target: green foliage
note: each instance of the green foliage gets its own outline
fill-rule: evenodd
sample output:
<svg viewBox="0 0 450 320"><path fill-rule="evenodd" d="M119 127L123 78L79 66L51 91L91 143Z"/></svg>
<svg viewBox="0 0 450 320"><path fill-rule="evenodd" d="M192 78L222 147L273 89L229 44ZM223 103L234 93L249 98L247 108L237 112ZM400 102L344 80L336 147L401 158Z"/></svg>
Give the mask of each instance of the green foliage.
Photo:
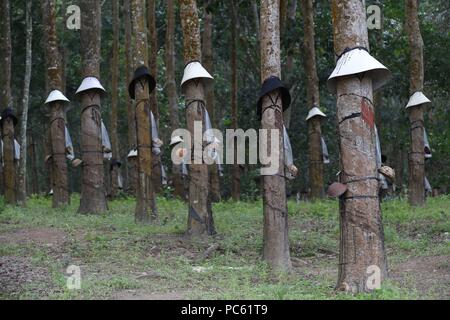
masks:
<svg viewBox="0 0 450 320"><path fill-rule="evenodd" d="M383 152L388 156L388 161L403 177L402 185L407 185L407 153L409 146L409 122L404 107L409 97L409 48L404 26L404 1L367 1L366 6L376 3L380 5L383 18L382 30L369 30L370 48L374 56L391 70L393 78L382 90L382 103L376 108L381 120L380 133ZM433 187L439 187L445 192L449 185L450 121L448 83L447 75L450 71L450 63L447 57L450 50L450 31L449 2L445 0L420 1L421 30L424 42L425 74L425 93L433 102L432 108L427 112L426 125L434 157L427 162L427 175ZM294 160L301 173L295 181L289 183L289 190L292 194L308 188L307 127L305 117L309 106L306 106L306 86L302 54L303 46L303 18L298 4L294 22L287 21L285 30L281 30L282 50L281 54L283 80L289 85L292 96L292 112L289 132L294 153ZM255 27L257 20L253 13L252 1L240 1L238 11L238 121L241 129L257 128L261 125L256 118L256 102L261 81L260 77L259 40ZM320 85L321 108L329 115L322 131L329 148L331 164L325 166L325 184L334 181L336 173L339 169L339 155L335 116L335 97L328 92L325 83L335 64L332 33L331 8L328 0L315 1L316 60ZM215 126L223 130L231 127L230 84L231 75L230 60L230 4L226 1L216 1L209 9L213 14L213 45L215 88ZM33 60L29 124L29 130L36 142L37 167L38 173L44 173L45 139L48 118L43 116L48 112L43 105L45 98L45 66L42 21L40 3L36 1L33 5ZM68 107L67 120L77 156L80 150L79 145L80 112L78 100L74 93L81 80L80 32L65 28L67 1L57 1L57 28L60 41L60 49L64 49L66 65L66 95L72 101ZM164 64L166 20L166 5L160 0L157 4L158 57L157 94L160 116L160 132L165 142L163 160L170 174L170 148L167 143L170 137L169 113L165 85L165 68ZM25 40L24 16L25 0L11 1L13 60L12 82L15 104L20 105L24 66L24 45ZM111 80L109 68L112 54L112 36L111 3L106 1L102 3L102 44L101 77L107 92L102 102L102 115L109 128ZM121 6L119 104L119 133L120 157L124 164L129 148L127 138L127 85L126 81L123 12ZM259 194L259 186L255 184L253 166L247 166L245 176L241 180L242 199L253 199ZM177 4L176 13L176 82L180 82L184 66L181 29ZM80 170L69 168L71 191L80 192ZM39 192L47 192L48 183L44 174L38 174ZM229 197L230 181L226 177L222 183L224 196ZM183 99L180 95L180 124L185 127ZM287 67L288 54L292 57L293 69ZM203 2L198 2L201 17L203 13ZM29 166L29 184L33 172Z"/></svg>

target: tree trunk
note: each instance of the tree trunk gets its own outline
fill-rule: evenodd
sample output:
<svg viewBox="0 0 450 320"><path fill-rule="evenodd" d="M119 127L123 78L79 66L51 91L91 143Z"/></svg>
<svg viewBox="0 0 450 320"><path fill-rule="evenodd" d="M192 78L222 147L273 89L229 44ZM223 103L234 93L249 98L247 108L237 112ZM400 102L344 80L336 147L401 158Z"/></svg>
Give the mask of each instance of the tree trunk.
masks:
<svg viewBox="0 0 450 320"><path fill-rule="evenodd" d="M11 86L11 55L12 51L11 44L10 16L10 4L9 0L2 0L0 7L1 20L0 18L0 32L1 30L0 39L2 44L0 47L0 57L1 61L0 65L1 69L0 76L0 104L2 109L12 105Z"/></svg>
<svg viewBox="0 0 450 320"><path fill-rule="evenodd" d="M409 156L409 178L408 199L411 206L423 206L426 201L424 185L425 169L424 146L424 141L423 136L424 126L423 105L408 108L411 127L410 133L411 139L411 144ZM418 0L406 0L406 30L408 37L410 49L410 95L417 91L423 91L424 76L423 55L423 40L421 35L418 17Z"/></svg>
<svg viewBox="0 0 450 320"><path fill-rule="evenodd" d="M31 13L32 1L28 0L26 2L26 44L25 73L23 95L22 106L21 129L20 131L21 135L21 144L20 159L18 179L18 194L17 192L18 201L21 205L25 205L27 194L27 183L26 179L27 173L27 127L28 117L29 97L29 93L31 77L32 49L32 18Z"/></svg>
<svg viewBox="0 0 450 320"><path fill-rule="evenodd" d="M294 52L295 42L290 40L287 36L289 30L295 28L297 7L297 0L291 0L290 5L288 9L288 19L286 25L284 29L282 29L285 35L284 37L286 42L287 40L286 59L285 69L286 71L285 76L287 79L287 83L289 83L292 89L293 85L291 80L295 71L294 67L295 67L294 61L295 57ZM294 105L291 105L290 108L284 111L284 121L285 127L289 130L293 113Z"/></svg>
<svg viewBox="0 0 450 320"><path fill-rule="evenodd" d="M82 169L82 183L79 213L101 213L107 210L106 194L104 182L103 159L101 132L101 99L99 90L88 90L81 93L81 147L83 164ZM82 0L80 3L82 18L80 38L81 38L81 49L83 69L83 77L93 76L100 79L100 56L101 34L101 5L99 1Z"/></svg>
<svg viewBox="0 0 450 320"><path fill-rule="evenodd" d="M231 45L231 103L232 125L235 130L238 128L238 112L237 108L238 100L237 92L238 88L237 67L237 49L238 25L239 21L237 15L238 15L235 1L232 0L230 4L231 8L231 39L230 37ZM237 162L237 145L235 145L235 163L233 164L232 183L232 196L233 200L238 201L240 200L240 166Z"/></svg>
<svg viewBox="0 0 450 320"><path fill-rule="evenodd" d="M304 62L307 86L307 108L320 107L319 82L316 67L315 52L314 12L312 0L301 0L301 9L303 14L304 28ZM321 128L320 117L314 117L308 121L309 163L309 174L311 190L311 199L319 199L324 197L323 172L323 159L321 143Z"/></svg>
<svg viewBox="0 0 450 320"><path fill-rule="evenodd" d="M119 150L119 144L117 127L118 125L118 89L119 67L119 37L120 27L119 16L119 5L118 1L112 1L113 37L113 54L112 58L111 87L111 126L110 124L111 133L112 158L118 160L120 159ZM118 166L114 164L111 168L107 168L110 172L111 181L110 186L111 189L110 196L113 200L117 196L118 188Z"/></svg>
<svg viewBox="0 0 450 320"><path fill-rule="evenodd" d="M138 173L137 200L135 212L135 221L138 223L149 223L157 218L157 214L154 205L154 191L152 183L152 165L151 136L149 90L149 83L145 77L141 77L139 81L141 85L135 85L135 92L136 102L135 109L136 114L137 144L138 154L137 161ZM140 0L131 0L131 9L133 21L133 30L135 46L135 51L133 55L135 59L134 68L144 65L148 61L147 44L147 38L144 15L144 2Z"/></svg>
<svg viewBox="0 0 450 320"><path fill-rule="evenodd" d="M368 279L375 271L370 268L379 268L381 282L387 277L387 266L384 248L384 239L380 205L378 195L378 180L369 178L377 176L375 149L375 135L373 123L364 121L362 117L346 118L350 114L361 112L361 107L364 103L368 108L370 113L374 114L374 107L372 103L372 81L368 76L361 79L356 75L352 77L341 77L337 79L337 112L341 167L341 181L347 184L348 190L340 199L340 254L339 273L337 285L338 289L353 293L371 290L368 284ZM335 54L338 56L347 48L358 46L369 48L365 8L364 3L359 0L332 0L332 9Z"/></svg>
<svg viewBox="0 0 450 320"><path fill-rule="evenodd" d="M252 7L253 21L256 34L256 36L260 37L260 24L259 17L257 0L252 0L251 7Z"/></svg>
<svg viewBox="0 0 450 320"><path fill-rule="evenodd" d="M64 107L61 102L57 101L50 104L49 152L52 156L48 164L50 168L49 173L51 176L51 185L53 190L52 207L57 208L69 204L70 198L68 180L68 171L65 153L65 119L66 117ZM54 90L62 90L62 71L61 56L58 47L58 42L56 26L56 0L46 0L42 2L42 10L44 29L44 40L47 45L45 47L45 52L47 72L46 77L46 90L47 94Z"/></svg>
<svg viewBox="0 0 450 320"><path fill-rule="evenodd" d="M123 10L125 30L125 58L126 80L127 85L131 82L132 70L132 40L130 4L130 0L124 0L123 6ZM128 132L128 142L129 150L136 149L136 134L135 109L130 97L127 98ZM137 164L131 158L127 158L127 189L129 193L136 195L137 189Z"/></svg>
<svg viewBox="0 0 450 320"><path fill-rule="evenodd" d="M213 31L213 14L210 8L213 0L210 0L204 3L204 27L202 43L202 51L203 65L209 72L213 73L214 69L213 58L213 41L212 37ZM208 165L210 185L210 197L212 202L220 201L221 196L220 189L220 185L218 169L217 165ZM210 82L205 85L205 99L207 108L213 128L217 128L217 124L215 110L215 104L214 83Z"/></svg>
<svg viewBox="0 0 450 320"><path fill-rule="evenodd" d="M158 70L157 66L158 48L158 37L156 25L156 0L148 0L148 4L147 19L149 34L149 46L150 48L149 61L150 72L154 77L157 83L158 81ZM152 155L153 170L152 173L152 179L155 192L158 193L162 190L161 163L161 155ZM150 94L150 104L158 129L159 127L159 112L157 100L157 90L153 90Z"/></svg>
<svg viewBox="0 0 450 320"><path fill-rule="evenodd" d="M211 210L208 207L209 203L208 198L208 186L209 182L208 177L208 166L203 163L201 156L194 154L194 161L202 164L190 164L189 169L189 206L188 227L187 234L197 236L215 233ZM184 53L184 59L186 64L194 60L201 60L201 52L200 29L196 1L194 0L180 0L180 13L183 33ZM187 104L186 117L188 130L194 138L194 121L204 121L204 111L200 103L194 103ZM201 79L198 86L194 81L189 81L184 84L184 90L186 101L200 100L205 101L203 81ZM203 141L199 141L192 139L197 148L203 150Z"/></svg>
<svg viewBox="0 0 450 320"><path fill-rule="evenodd" d="M280 20L280 30L285 30L288 14L289 0L279 0L280 14L279 18Z"/></svg>
<svg viewBox="0 0 450 320"><path fill-rule="evenodd" d="M169 107L169 113L171 129L172 132L180 127L178 111L178 96L176 87L175 74L175 15L174 0L167 0L167 20L166 43L166 69L167 81L166 85ZM185 198L185 192L181 176L180 166L176 165L172 165L173 183L175 191L175 195L183 199Z"/></svg>
<svg viewBox="0 0 450 320"><path fill-rule="evenodd" d="M4 0L0 5L1 42L0 51L1 66L0 75L0 102L2 108L12 107L11 82L11 51L12 53L11 42L10 15L10 4L9 0ZM6 202L10 204L16 204L16 184L15 175L14 152L14 127L12 121L3 121L2 132L4 146L3 153L3 179L5 198Z"/></svg>
<svg viewBox="0 0 450 320"><path fill-rule="evenodd" d="M38 177L37 167L36 152L36 143L32 133L30 131L28 141L29 139L29 154L31 170L32 170L31 175L32 173L31 182L31 186L32 194L38 194L39 192Z"/></svg>
<svg viewBox="0 0 450 320"><path fill-rule="evenodd" d="M283 125L282 108L281 104L264 112L262 118L262 129L268 130L269 132L278 131L279 135L277 151L273 149L268 142L266 146L260 146L267 148L267 154L278 154L279 164L277 175L263 176L264 238L263 257L272 268L283 270L289 270L291 266L289 249L288 230L288 217L286 197L286 185L283 175L284 152L283 147ZM271 76L281 77L280 53L279 4L279 0L261 0L261 28L260 32L261 58L261 82ZM263 97L262 104L263 111L266 107L271 106L271 97L275 102L277 95L278 89Z"/></svg>

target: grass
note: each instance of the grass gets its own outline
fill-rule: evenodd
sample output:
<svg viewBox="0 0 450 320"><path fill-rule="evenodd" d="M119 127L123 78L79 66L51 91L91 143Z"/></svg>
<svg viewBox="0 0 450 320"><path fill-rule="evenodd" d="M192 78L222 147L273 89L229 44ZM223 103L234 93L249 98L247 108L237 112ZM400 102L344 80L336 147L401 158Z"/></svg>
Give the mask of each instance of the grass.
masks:
<svg viewBox="0 0 450 320"><path fill-rule="evenodd" d="M76 213L79 202L79 197L75 194L69 207L59 210L51 209L51 201L46 198L35 197L29 200L26 208L6 207L0 200L0 235L7 235L19 230L59 230L64 239L60 244L48 246L45 242L36 244L27 241L15 242L0 242L0 258L13 256L27 258L33 266L38 266L47 270L48 278L44 281L33 281L24 286L19 286L15 292L0 292L0 298L37 299L41 298L60 299L106 299L129 292L150 295L177 292L185 298L204 299L412 299L434 297L429 293L401 287L392 281L386 281L381 289L368 294L350 295L333 291L336 279L339 230L337 201L328 200L312 203L301 203L289 202L290 236L291 256L305 262L304 266L296 267L292 273L275 275L260 258L262 247L262 202L237 202L225 201L214 205L214 215L218 236L208 240L188 240L182 237L186 228L187 210L186 204L177 200L158 199L160 224L143 226L134 224L134 199L130 198L109 202L109 212L102 215L81 215ZM428 256L450 256L449 236L450 228L450 196L429 199L425 208L411 209L405 201L393 200L382 204L385 235L389 262L403 262L411 257ZM72 264L81 266L82 288L78 290L67 290L65 268ZM207 260L197 259L212 242L220 244L220 248ZM448 264L441 262L441 268L448 268ZM199 266L201 273L193 270ZM147 277L144 272L152 274Z"/></svg>

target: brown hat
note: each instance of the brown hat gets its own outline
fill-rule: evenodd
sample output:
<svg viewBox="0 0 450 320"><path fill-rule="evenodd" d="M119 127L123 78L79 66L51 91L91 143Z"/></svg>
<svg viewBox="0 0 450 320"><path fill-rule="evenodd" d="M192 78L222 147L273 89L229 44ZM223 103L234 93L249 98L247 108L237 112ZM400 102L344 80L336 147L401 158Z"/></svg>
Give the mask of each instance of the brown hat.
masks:
<svg viewBox="0 0 450 320"><path fill-rule="evenodd" d="M333 182L329 187L327 191L327 194L331 197L338 197L344 194L347 190L347 185L337 182Z"/></svg>

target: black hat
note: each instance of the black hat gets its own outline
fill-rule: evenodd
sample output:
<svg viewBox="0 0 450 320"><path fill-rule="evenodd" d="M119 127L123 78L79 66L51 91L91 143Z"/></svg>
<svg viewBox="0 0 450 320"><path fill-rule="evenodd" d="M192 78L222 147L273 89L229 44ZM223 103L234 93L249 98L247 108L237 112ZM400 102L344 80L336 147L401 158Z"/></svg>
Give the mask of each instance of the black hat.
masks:
<svg viewBox="0 0 450 320"><path fill-rule="evenodd" d="M147 67L143 65L135 69L133 78L130 83L128 88L130 97L135 100L135 85L138 80L142 77L146 77L149 84L149 92L151 92L155 89L156 85L156 82L154 78L150 73Z"/></svg>
<svg viewBox="0 0 450 320"><path fill-rule="evenodd" d="M110 167L111 165L111 170L113 169L113 165L114 167L115 165L119 167L120 169L121 165L121 162L116 159L112 159L111 162Z"/></svg>
<svg viewBox="0 0 450 320"><path fill-rule="evenodd" d="M14 112L12 108L11 107L7 107L9 108L4 109L1 114L1 120L2 122L9 117L10 117L14 120L13 121L14 126L16 126L18 121L17 117L16 117Z"/></svg>
<svg viewBox="0 0 450 320"><path fill-rule="evenodd" d="M264 96L277 89L279 89L281 94L283 111L289 108L291 101L291 97L288 89L278 77L274 76L271 76L265 80L262 85L257 104L257 115L260 120L262 115L261 113L262 101Z"/></svg>

